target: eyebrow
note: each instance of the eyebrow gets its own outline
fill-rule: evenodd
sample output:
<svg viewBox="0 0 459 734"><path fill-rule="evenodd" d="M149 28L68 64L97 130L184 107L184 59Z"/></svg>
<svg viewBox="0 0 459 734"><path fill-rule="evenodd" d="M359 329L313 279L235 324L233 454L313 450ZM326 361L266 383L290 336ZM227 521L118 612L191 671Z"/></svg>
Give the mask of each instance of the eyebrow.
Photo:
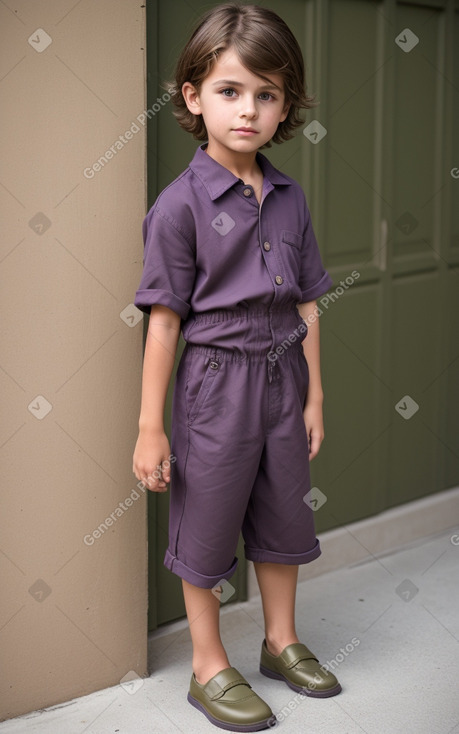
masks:
<svg viewBox="0 0 459 734"><path fill-rule="evenodd" d="M213 86L225 85L237 87L242 87L245 85L239 82L232 80L222 79L213 83L212 87ZM273 83L268 83L261 85L261 88L266 89L275 89L280 90L279 86Z"/></svg>

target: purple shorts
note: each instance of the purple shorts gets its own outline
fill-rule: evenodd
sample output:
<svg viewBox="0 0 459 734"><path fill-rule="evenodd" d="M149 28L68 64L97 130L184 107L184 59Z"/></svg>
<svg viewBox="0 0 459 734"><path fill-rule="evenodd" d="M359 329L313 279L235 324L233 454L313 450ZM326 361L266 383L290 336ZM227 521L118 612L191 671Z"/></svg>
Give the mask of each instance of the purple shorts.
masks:
<svg viewBox="0 0 459 734"><path fill-rule="evenodd" d="M310 489L308 443L303 414L308 385L308 368L301 342L288 345L281 355L249 352L187 344L178 367L173 402L171 451L177 457L172 467L170 498L169 542L164 561L166 567L195 586L210 588L233 574L237 564L235 553L241 529L244 538L246 558L256 562L270 562L294 565L308 563L321 555L320 546L315 534L313 512L303 498Z"/></svg>

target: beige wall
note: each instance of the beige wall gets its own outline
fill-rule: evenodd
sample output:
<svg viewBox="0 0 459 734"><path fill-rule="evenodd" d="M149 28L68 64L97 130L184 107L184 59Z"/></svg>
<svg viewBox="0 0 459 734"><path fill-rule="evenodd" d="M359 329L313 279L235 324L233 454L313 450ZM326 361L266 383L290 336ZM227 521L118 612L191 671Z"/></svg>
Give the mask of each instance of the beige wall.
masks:
<svg viewBox="0 0 459 734"><path fill-rule="evenodd" d="M147 638L146 509L144 494L123 509L118 506L137 486L131 470L140 392L142 323L129 320L130 308L141 271L142 247L140 226L145 209L145 127L135 120L145 109L145 9L135 0L46 0L8 0L0 5L1 48L2 162L0 197L2 212L1 273L3 332L1 343L0 376L3 398L0 440L2 523L0 543L1 603L0 610L1 718L13 716L118 683L127 673L145 675ZM90 178L83 173L118 139L118 148L104 167ZM118 513L98 539L84 539L118 507Z"/></svg>

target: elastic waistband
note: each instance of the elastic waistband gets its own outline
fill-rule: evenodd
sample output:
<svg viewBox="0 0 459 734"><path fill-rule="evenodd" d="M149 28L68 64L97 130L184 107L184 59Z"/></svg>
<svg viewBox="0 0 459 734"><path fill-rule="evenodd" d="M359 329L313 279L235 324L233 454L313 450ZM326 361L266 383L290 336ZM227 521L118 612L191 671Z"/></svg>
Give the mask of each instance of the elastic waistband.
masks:
<svg viewBox="0 0 459 734"><path fill-rule="evenodd" d="M197 354L205 356L216 361L235 362L254 362L261 363L265 362L272 365L277 361L278 357L275 351L266 351L266 350L251 352L247 352L235 347L231 349L225 348L186 343L185 351L191 355ZM282 354L293 354L297 351L302 351L303 349L301 342L289 344L289 349Z"/></svg>
<svg viewBox="0 0 459 734"><path fill-rule="evenodd" d="M193 313L192 320L197 324L212 324L239 319L267 319L271 316L275 315L296 313L297 309L296 305L291 305L287 307L280 307L270 310L267 307L263 308L259 306L250 306L249 303L246 307L242 307L231 309L218 309L201 313Z"/></svg>

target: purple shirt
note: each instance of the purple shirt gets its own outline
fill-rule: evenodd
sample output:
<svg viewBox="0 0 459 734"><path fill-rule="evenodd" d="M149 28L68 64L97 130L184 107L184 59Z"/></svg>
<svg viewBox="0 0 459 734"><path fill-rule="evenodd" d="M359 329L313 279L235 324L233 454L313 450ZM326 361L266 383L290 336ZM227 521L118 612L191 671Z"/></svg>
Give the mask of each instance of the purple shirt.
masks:
<svg viewBox="0 0 459 734"><path fill-rule="evenodd" d="M144 270L134 304L148 314L152 304L161 304L180 314L184 339L191 343L246 350L249 342L257 352L272 350L292 333L303 322L296 308L297 304L317 299L331 287L333 281L323 267L303 190L297 182L273 167L264 155L257 153L257 161L263 173L262 202L259 206L253 189L208 155L205 144L198 148L187 169L162 191L143 221L144 253ZM305 335L304 331L298 336L301 342Z"/></svg>

